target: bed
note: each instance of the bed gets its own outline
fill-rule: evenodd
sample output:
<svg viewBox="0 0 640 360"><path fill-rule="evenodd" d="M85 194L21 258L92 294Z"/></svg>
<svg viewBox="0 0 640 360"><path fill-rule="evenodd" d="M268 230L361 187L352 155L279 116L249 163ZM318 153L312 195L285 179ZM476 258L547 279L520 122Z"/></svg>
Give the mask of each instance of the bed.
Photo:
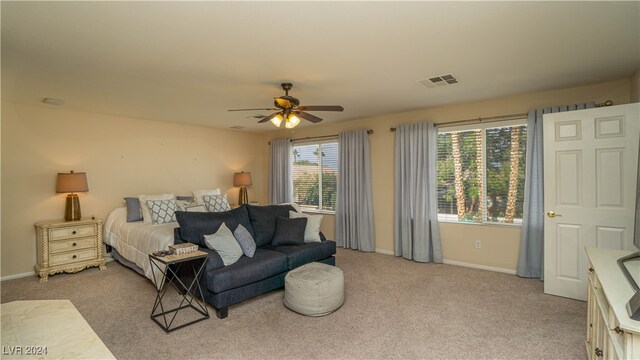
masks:
<svg viewBox="0 0 640 360"><path fill-rule="evenodd" d="M160 272L156 269L152 269L149 260L148 254L160 250L167 250L169 245L174 244L174 228L179 226L177 222L162 224L149 224L141 221L137 222L127 222L127 207L120 207L114 209L108 216L104 224L103 235L103 239L105 243L113 248L112 255L115 259L153 281L153 275L160 280Z"/></svg>

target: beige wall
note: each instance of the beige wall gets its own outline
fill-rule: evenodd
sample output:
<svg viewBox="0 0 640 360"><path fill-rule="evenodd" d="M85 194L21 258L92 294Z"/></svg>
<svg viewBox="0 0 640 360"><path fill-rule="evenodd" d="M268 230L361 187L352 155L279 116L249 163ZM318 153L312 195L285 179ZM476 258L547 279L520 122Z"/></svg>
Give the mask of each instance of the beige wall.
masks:
<svg viewBox="0 0 640 360"><path fill-rule="evenodd" d="M2 102L1 157L1 224L1 273L3 277L32 271L35 263L35 236L33 223L40 220L62 218L64 214L65 194L55 194L56 172L87 171L90 192L79 194L83 216L95 215L104 219L113 208L123 205L122 196L168 192L187 195L194 189L219 187L230 195L230 202L237 202L237 189L232 187L232 173L242 170L251 172L254 184L261 184L265 181L259 144L262 139L260 135L172 123L73 111L45 105L29 106ZM263 201L263 187L249 187L250 200Z"/></svg>
<svg viewBox="0 0 640 360"><path fill-rule="evenodd" d="M639 69L631 76L630 83L630 102L640 102L640 69Z"/></svg>
<svg viewBox="0 0 640 360"><path fill-rule="evenodd" d="M473 118L526 112L530 109L548 106L594 101L599 103L609 99L616 104L630 103L630 79L623 79L594 85L524 94L476 102L428 108L416 111L385 115L339 123L332 123L271 132L264 136L263 147L265 174L268 167L268 141L273 138L290 137L294 138L335 134L341 131L356 129L372 129L376 132L370 136L371 145L373 188L373 198L376 236L376 248L382 253L392 253L394 248L393 235L393 173L394 135L388 129L399 124L430 121L435 122L445 122ZM514 270L516 266L519 243L519 228L493 225L445 224L441 225L443 255L448 261L462 262L480 266ZM334 220L331 215L327 215L322 230L332 239L335 235ZM475 248L475 239L481 240L482 244L481 250ZM265 182L263 193L268 194Z"/></svg>

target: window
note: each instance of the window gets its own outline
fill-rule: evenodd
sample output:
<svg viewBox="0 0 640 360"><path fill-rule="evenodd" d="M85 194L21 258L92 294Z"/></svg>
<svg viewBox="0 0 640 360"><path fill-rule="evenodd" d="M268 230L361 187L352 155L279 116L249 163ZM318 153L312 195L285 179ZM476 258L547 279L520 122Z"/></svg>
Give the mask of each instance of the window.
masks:
<svg viewBox="0 0 640 360"><path fill-rule="evenodd" d="M293 201L298 204L307 209L318 210L335 211L337 180L338 148L338 144L336 140L332 140L326 142L306 143L293 146L293 152L292 156L293 166Z"/></svg>
<svg viewBox="0 0 640 360"><path fill-rule="evenodd" d="M481 125L440 129L437 140L438 157L437 170L438 192L438 217L440 221L489 223L522 224L522 217L525 173L526 125L523 120L506 123Z"/></svg>

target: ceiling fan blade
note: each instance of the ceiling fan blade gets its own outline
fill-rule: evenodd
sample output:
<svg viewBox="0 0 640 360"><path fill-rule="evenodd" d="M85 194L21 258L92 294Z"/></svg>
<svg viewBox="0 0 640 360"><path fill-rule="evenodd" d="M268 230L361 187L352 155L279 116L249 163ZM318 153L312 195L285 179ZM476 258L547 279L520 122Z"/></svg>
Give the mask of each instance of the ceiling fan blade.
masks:
<svg viewBox="0 0 640 360"><path fill-rule="evenodd" d="M341 106L334 105L328 106L330 105L322 106L315 106L312 105L308 106L300 106L295 110L308 111L342 111L345 109Z"/></svg>
<svg viewBox="0 0 640 360"><path fill-rule="evenodd" d="M317 123L323 120L323 119L305 112L299 111L295 111L294 113L299 117L307 120L313 123Z"/></svg>
<svg viewBox="0 0 640 360"><path fill-rule="evenodd" d="M280 114L280 112L276 112L272 114L265 117L259 121L258 122L258 123L262 123L270 121L273 118L279 114Z"/></svg>
<svg viewBox="0 0 640 360"><path fill-rule="evenodd" d="M291 109L293 107L292 103L288 100L281 97L279 98L274 98L274 100L277 104L283 108L287 109Z"/></svg>
<svg viewBox="0 0 640 360"><path fill-rule="evenodd" d="M280 110L276 108L256 108L254 109L231 109L227 111L267 111Z"/></svg>

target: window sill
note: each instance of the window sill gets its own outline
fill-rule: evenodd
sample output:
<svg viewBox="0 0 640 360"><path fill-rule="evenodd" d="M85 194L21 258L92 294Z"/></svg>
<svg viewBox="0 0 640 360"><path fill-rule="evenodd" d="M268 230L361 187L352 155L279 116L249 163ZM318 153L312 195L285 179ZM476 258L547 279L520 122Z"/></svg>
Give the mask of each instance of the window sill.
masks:
<svg viewBox="0 0 640 360"><path fill-rule="evenodd" d="M451 220L440 220L439 218L438 222L441 223L451 224L468 225L495 227L517 228L521 228L523 224L519 223L515 223L511 224L507 223L486 223L466 222L462 222Z"/></svg>
<svg viewBox="0 0 640 360"><path fill-rule="evenodd" d="M301 208L301 211L304 213L318 214L335 215L335 211L325 210L313 209L309 209Z"/></svg>

